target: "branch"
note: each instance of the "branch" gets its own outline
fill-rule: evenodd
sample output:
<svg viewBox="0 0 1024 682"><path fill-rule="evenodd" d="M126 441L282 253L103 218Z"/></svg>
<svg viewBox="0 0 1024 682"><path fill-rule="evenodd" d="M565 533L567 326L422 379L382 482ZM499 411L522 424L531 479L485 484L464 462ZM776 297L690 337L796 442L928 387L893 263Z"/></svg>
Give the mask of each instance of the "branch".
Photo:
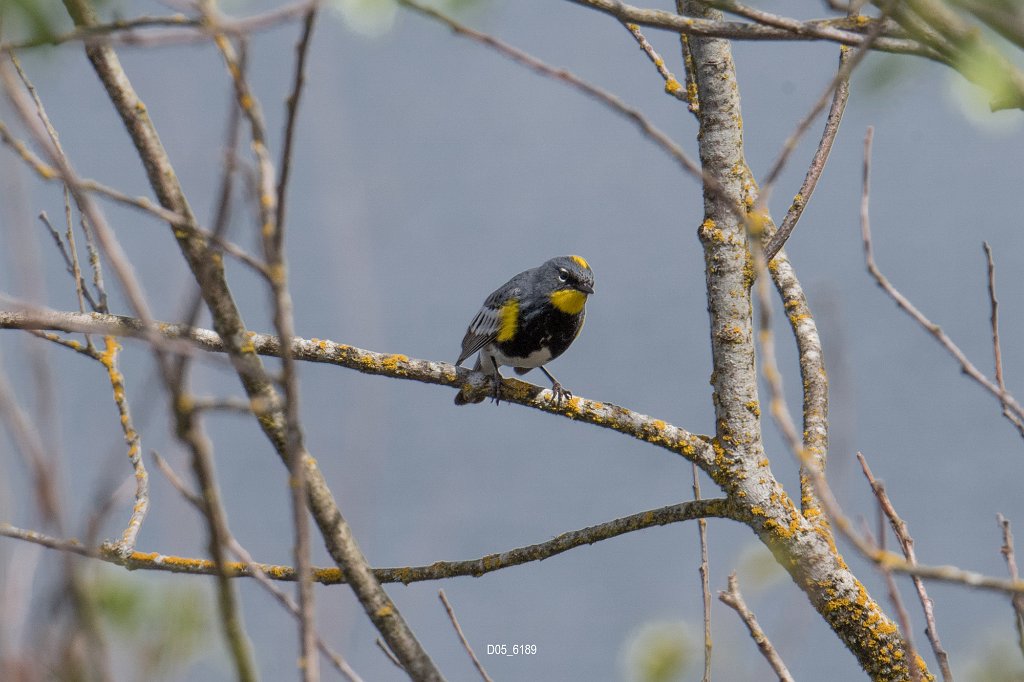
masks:
<svg viewBox="0 0 1024 682"><path fill-rule="evenodd" d="M1000 334L999 330L998 301L996 296L995 265L991 247L987 242L983 243L987 264L987 281L991 312L990 317L995 367L995 381L1003 396L1007 395L1007 391L1004 378ZM1024 422L1011 411L1004 398L1001 398L1003 415L1015 426L1020 434L1024 438Z"/></svg>
<svg viewBox="0 0 1024 682"><path fill-rule="evenodd" d="M222 260L211 257L210 241L195 230L197 223L185 194L144 103L135 91L112 47L105 40L85 46L85 52L122 120L144 166L150 185L162 206L186 218L188 225L173 230L174 237L199 286L218 333L223 340L248 397L259 410L257 422L281 459L287 464L289 439L287 416L279 394L248 341L247 329L227 283ZM300 459L305 470L307 503L319 527L329 554L350 580L352 588L364 611L402 662L409 674L417 680L441 680L442 676L394 604L375 579L314 458L303 447ZM76 26L92 26L98 22L89 0L63 0Z"/></svg>
<svg viewBox="0 0 1024 682"><path fill-rule="evenodd" d="M775 672L780 682L794 682L794 681L786 666L744 601L738 585L736 574L732 573L728 579L728 591L719 591L719 599L731 608L736 611L747 627L753 639L764 657Z"/></svg>
<svg viewBox="0 0 1024 682"><path fill-rule="evenodd" d="M702 590L704 637L704 659L703 682L711 682L711 659L713 644L711 628L711 598L709 582L709 566L707 536L707 520L701 517L698 521L698 533L701 561L699 568ZM699 482L699 470L695 463L692 467L694 500L702 500Z"/></svg>
<svg viewBox="0 0 1024 682"><path fill-rule="evenodd" d="M372 569L380 583L401 583L406 584L468 576L477 577L503 569L549 558L584 545L589 545L643 529L702 518L733 518L733 506L724 498L686 502L638 513L578 530L563 533L548 541L487 555L477 559L457 561L439 561L428 565ZM69 552L123 566L131 570L150 570L199 575L215 575L216 566L208 560L137 551L123 558L109 546L93 549L86 548L76 540L63 540L0 522L0 535L19 539L53 549ZM256 567L272 580L295 581L297 577L294 567L255 563ZM312 573L313 581L326 585L348 583L339 568L313 568ZM227 577L251 577L250 564L245 562L226 562L224 567Z"/></svg>
<svg viewBox="0 0 1024 682"><path fill-rule="evenodd" d="M696 37L767 41L797 41L826 40L857 47L866 41L866 37L858 31L870 26L870 21L815 20L803 22L778 17L776 23L781 26L769 26L758 23L738 22L678 15L665 11L639 8L616 0L569 0L575 3L612 15L622 22L633 23ZM942 61L942 57L929 47L913 40L883 35L874 43L874 50L916 55Z"/></svg>
<svg viewBox="0 0 1024 682"><path fill-rule="evenodd" d="M176 43L187 43L209 40L210 36L201 18L177 14L165 16L142 16L129 19L118 19L109 23L98 23L87 26L79 26L69 32L0 44L0 51L10 51L49 45L57 45L78 41L88 43L103 39L121 42L128 45L148 44L165 45ZM322 0L301 0L254 15L227 21L219 28L233 35L244 35L272 28L288 22L321 4ZM139 29L182 29L152 34L138 34Z"/></svg>
<svg viewBox="0 0 1024 682"><path fill-rule="evenodd" d="M439 597L456 632L464 648L470 657L474 665L484 682L493 682L475 654L464 634L452 607L447 598L443 589L439 591Z"/></svg>
<svg viewBox="0 0 1024 682"><path fill-rule="evenodd" d="M913 540L905 523L899 516L886 492L883 484L875 479L865 458L861 453L857 453L858 460L883 512L888 519L907 560L912 565L917 563ZM927 593L922 580L917 576L911 577L924 612L926 623L926 633L940 667L944 680L951 682L953 678L948 661L948 655L942 646L937 630L934 614L933 602ZM1016 580L1016 576L1011 574L1011 578ZM909 634L909 627L904 630Z"/></svg>
<svg viewBox="0 0 1024 682"><path fill-rule="evenodd" d="M703 470L714 478L720 473L715 451L707 439L661 420L613 404L576 397L560 403L554 401L552 391L515 379L505 378L502 385L502 396L504 400L617 431L668 450L698 464ZM490 376L443 362L411 358L405 355L380 353L321 339L294 337L291 350L296 360L339 365L365 373L462 389L467 384L476 392L492 393ZM37 309L18 311L0 311L0 328L25 329L46 329L70 332L86 332L139 338L144 335L140 321L134 318L94 313L86 314ZM156 329L169 341L189 341L202 351L224 352L225 348L218 334L210 330L159 322ZM280 357L280 343L278 337L247 331L247 340L256 354Z"/></svg>
<svg viewBox="0 0 1024 682"><path fill-rule="evenodd" d="M1007 564L1008 572L1012 580L1019 581L1019 575L1015 557L1014 542L1009 520L1001 514L997 514L997 521L1000 526L1003 537L1003 543L1001 551ZM1012 604L1014 612L1014 619L1018 637L1018 645L1022 653L1024 653L1024 599L1019 593L1012 596Z"/></svg>
<svg viewBox="0 0 1024 682"><path fill-rule="evenodd" d="M246 565L250 575L288 611L300 622L303 616L298 604L287 594L275 585L269 577L255 563L251 555L237 540L234 536L229 534L227 541L228 548L238 559ZM171 484L184 499L201 513L203 513L204 500L187 488L184 483L165 460L154 451L153 456L155 463ZM356 674L342 657L331 649L315 630L313 636L317 647L339 672L351 682L362 682L361 678ZM296 576L301 572L296 571Z"/></svg>
<svg viewBox="0 0 1024 682"><path fill-rule="evenodd" d="M688 174L703 181L706 187L721 194L724 190L718 179L706 173L665 133L656 127L638 110L629 106L612 93L589 83L567 70L553 67L524 52L493 37L470 28L434 9L421 4L415 0L397 0L398 3L447 26L456 33L495 50L504 56L546 77L561 81L577 89L607 107L631 120L643 134L669 155ZM742 211L735 202L729 208L737 217L742 216Z"/></svg>
<svg viewBox="0 0 1024 682"><path fill-rule="evenodd" d="M891 284L875 263L870 224L868 217L868 208L867 189L862 200L862 238L866 268L879 286L900 308L932 336L960 365L962 372L999 400L1005 410L1012 412L1013 418L1024 421L1024 408L1005 388L992 381L973 365L963 352L940 327L928 318ZM866 185L870 167L865 161L864 180Z"/></svg>
<svg viewBox="0 0 1024 682"><path fill-rule="evenodd" d="M628 23L624 25L637 42L641 49L645 53L665 82L664 89L666 93L683 102L688 102L687 91L667 67L664 60L656 51L640 30L639 26Z"/></svg>

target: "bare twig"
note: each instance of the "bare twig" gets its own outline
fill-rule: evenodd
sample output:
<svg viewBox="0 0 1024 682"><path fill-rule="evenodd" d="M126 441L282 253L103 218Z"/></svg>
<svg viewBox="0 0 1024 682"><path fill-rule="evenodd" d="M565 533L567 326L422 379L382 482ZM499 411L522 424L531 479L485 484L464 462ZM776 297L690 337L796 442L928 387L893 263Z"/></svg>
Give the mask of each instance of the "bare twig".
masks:
<svg viewBox="0 0 1024 682"><path fill-rule="evenodd" d="M228 539L228 548L238 559L246 565L250 575L288 611L298 620L302 617L298 605L285 593L279 589L255 561L249 552L231 535ZM194 507L202 513L204 503L201 497L192 492L164 459L154 451L152 455L157 466L180 495ZM319 635L314 632L316 646L340 673L352 682L362 682L360 678L340 655L333 651Z"/></svg>
<svg viewBox="0 0 1024 682"><path fill-rule="evenodd" d="M587 82L565 69L555 68L516 48L492 36L475 30L430 7L421 4L416 0L397 0L398 3L447 26L456 33L495 50L510 59L542 75L568 84L586 94L605 106L627 117L638 127L642 134L651 140L671 157L686 173L703 182L708 191L718 194L722 193L721 183L706 173L665 133L656 127L638 110L627 105L615 95ZM739 206L731 205L731 210L741 218L744 212Z"/></svg>
<svg viewBox="0 0 1024 682"><path fill-rule="evenodd" d="M911 565L917 564L913 541L906 524L897 513L888 496L882 483L876 480L862 453L856 453L863 472L876 497L881 511L888 520L906 558ZM926 622L926 633L941 670L944 681L951 682L953 678L948 661L948 655L941 643L936 627L933 602L927 593L923 582L919 576L912 576L912 580L924 613ZM909 637L910 629L904 623L904 631ZM896 590L893 582L890 586L890 591ZM912 665L912 674L917 667ZM880 533L880 541L885 535Z"/></svg>
<svg viewBox="0 0 1024 682"><path fill-rule="evenodd" d="M256 421L283 462L289 463L287 448L289 443L283 404L278 392L248 340L248 332L226 280L223 264L211 255L210 242L195 231L196 221L185 194L152 120L147 116L145 104L134 89L113 48L105 40L86 46L85 52L119 115L142 161L149 182L161 205L188 219L188 226L174 230L176 242L198 282L208 308L249 398L263 410ZM305 491L308 503L331 557L345 572L364 612L403 662L410 674L424 680L439 680L441 675L394 603L376 580L315 460L303 450L302 459L306 472ZM89 0L63 0L77 27L98 24L96 13Z"/></svg>
<svg viewBox="0 0 1024 682"><path fill-rule="evenodd" d="M404 667L387 646L378 636L375 641L377 646L389 660L393 664L400 670L405 671Z"/></svg>
<svg viewBox="0 0 1024 682"><path fill-rule="evenodd" d="M267 145L266 126L259 101L254 95L241 68L237 52L225 35L216 32L213 39L222 53L235 88L238 106L250 124L252 147L257 162L259 211L265 258L271 275L269 281L273 293L274 323L282 342L284 405L284 444L283 455L289 471L289 489L295 533L294 557L298 574L300 655L298 665L303 679L312 682L319 677L318 662L314 654L314 595L310 578L310 549L308 516L304 497L306 485L303 438L299 423L298 390L294 359L290 352L294 326L283 251L283 234L279 220L284 214L277 200L285 195L286 178L275 186L275 171ZM306 16L303 35L299 44L295 83L289 105L284 158L286 167L289 162L297 105L303 79L305 55L309 45L315 14L314 7ZM217 19L210 1L200 6L208 22L216 30Z"/></svg>
<svg viewBox="0 0 1024 682"><path fill-rule="evenodd" d="M112 336L106 337L106 350L95 358L106 368L120 418L120 423L128 449L129 460L134 471L136 483L135 504L120 542L123 552L133 551L149 506L148 476L141 455L141 439L133 424L125 391L123 376L117 367L116 354L120 347ZM31 129L40 145L50 144L48 151L65 176L66 188L75 197L80 209L98 215L78 189L76 177L38 93L14 53L9 53L10 60L23 86L30 96L38 122L36 125L27 111L28 107L14 85L6 68L2 68L4 85L10 100L26 125ZM133 306L143 320L150 318L145 297L119 245L101 218L94 218L93 223ZM154 349L159 361L161 355L159 349ZM38 130L38 125L42 125L43 131Z"/></svg>
<svg viewBox="0 0 1024 682"><path fill-rule="evenodd" d="M896 613L896 618L900 628L900 637L907 656L910 679L914 682L921 682L921 669L917 652L912 639L912 629L909 615L904 605L892 571L883 564L880 568L885 581L890 601ZM868 542L872 542L877 545L880 551L886 551L885 512L879 499L878 504L878 535L876 540L871 537L870 530L865 529L863 533ZM880 491L884 492L880 482L872 486L877 497Z"/></svg>
<svg viewBox="0 0 1024 682"><path fill-rule="evenodd" d="M96 310L97 305L81 274L77 258L73 258L65 246L60 234L51 224L45 211L40 213L38 217L48 230L56 245L65 263L67 271L75 280L76 292L79 298L79 311L84 313L84 301L88 302L91 309ZM68 235L73 234L69 228Z"/></svg>
<svg viewBox="0 0 1024 682"><path fill-rule="evenodd" d="M749 630L752 638L767 661L781 682L793 682L793 678L779 655L761 628L754 615L746 605L739 588L736 574L732 573L728 579L728 591L720 591L718 596L721 601L731 608L735 610Z"/></svg>
<svg viewBox="0 0 1024 682"><path fill-rule="evenodd" d="M252 415L254 411L249 401L243 398L227 398L195 397L193 400L193 409L200 411L209 411L232 412L241 415Z"/></svg>
<svg viewBox="0 0 1024 682"><path fill-rule="evenodd" d="M664 88L666 93L684 102L688 101L686 90L667 67L664 60L655 50L636 24L624 23L624 25L634 37L641 49L655 66L665 83Z"/></svg>
<svg viewBox="0 0 1024 682"><path fill-rule="evenodd" d="M617 0L569 0L575 3L607 13L622 21L697 37L722 38L733 40L826 40L857 47L867 41L862 32L867 26L863 23L844 20L814 20L803 22L763 12L758 23L738 22L682 16L667 11L639 8ZM875 50L918 55L939 61L945 61L941 54L920 42L884 33L874 44ZM737 3L716 2L711 4L735 9L741 6Z"/></svg>
<svg viewBox="0 0 1024 682"><path fill-rule="evenodd" d="M438 592L439 598L443 604L449 618L464 648L470 657L474 665L484 682L493 682L480 662L465 636L452 607L445 594L443 589Z"/></svg>
<svg viewBox="0 0 1024 682"><path fill-rule="evenodd" d="M0 51L10 51L46 45L56 45L77 41L94 43L101 39L132 45L163 45L189 43L209 40L209 31L201 18L177 14L165 16L144 16L127 19L118 19L110 23L81 26L62 34L40 37L0 44ZM320 4L323 0L300 0L248 17L225 20L218 29L234 36L242 36L276 27L306 13L310 7ZM139 29L170 29L165 32L149 34L140 34Z"/></svg>
<svg viewBox="0 0 1024 682"><path fill-rule="evenodd" d="M286 101L286 119L284 141L279 165L280 173L277 189L277 211L276 215L278 248L283 237L286 197L292 157L298 109L305 82L305 66L316 18L317 4L312 4L304 16L302 33L296 48L296 59L292 90Z"/></svg>
<svg viewBox="0 0 1024 682"><path fill-rule="evenodd" d="M831 106L822 135L800 189L794 198L779 228L765 247L766 259L770 262L783 247L793 231L814 191L826 164L840 125L849 94L849 78L857 58L867 52L867 47L862 47L855 58L851 59L846 48L840 49L839 72L830 86L833 93ZM787 140L780 155L762 185L762 204L766 206L769 192L799 138L827 100L827 93L801 122L797 129Z"/></svg>
<svg viewBox="0 0 1024 682"><path fill-rule="evenodd" d="M891 554L879 548L852 529L849 519L845 517L826 479L822 459L816 457L816 453L803 442L786 405L781 374L778 369L771 326L771 302L766 275L767 267L760 239L764 236L760 223L749 221L748 228L753 244L751 248L756 276L755 289L759 305L758 336L761 348L761 372L770 392L770 412L788 447L801 465L801 479L808 478L808 485L800 484L804 494L814 496L813 505L804 505L804 514L809 515L811 509L818 515L818 504L823 508L837 528L886 573L895 569L892 563L884 560ZM908 641L899 636L897 628L876 603L872 604L871 629L876 631L878 622L886 623L885 630L895 637L886 646L898 646L901 651L908 649ZM834 548L831 529L828 524L818 522L815 529L828 537ZM898 672L900 678L909 674L911 666L900 657Z"/></svg>
<svg viewBox="0 0 1024 682"><path fill-rule="evenodd" d="M1024 437L1024 421L1012 412L1005 401L1006 389L1003 372L1003 366L999 328L998 308L999 304L996 297L995 268L992 250L988 242L983 242L987 265L987 281L991 313L990 317L995 367L995 376L996 384L1001 391L1000 399L1003 408L1002 413L1018 430L1022 437Z"/></svg>
<svg viewBox="0 0 1024 682"><path fill-rule="evenodd" d="M689 36L684 33L679 33L681 53L685 72L686 92L689 111L699 120L700 105L698 99L698 89L696 79L695 66ZM676 12L681 16L686 16L685 0L676 0Z"/></svg>
<svg viewBox="0 0 1024 682"><path fill-rule="evenodd" d="M963 373L969 377L999 400L1016 418L1024 421L1024 408L1016 399L997 384L989 379L973 365L963 352L938 325L932 322L890 283L875 263L870 226L867 213L868 207L866 195L862 200L861 212L862 220L862 235L866 266L869 272L883 290L897 305L902 310L934 337L939 344L959 363ZM870 139L873 131L870 127L866 144L870 148ZM864 175L866 183L869 169L865 167Z"/></svg>
<svg viewBox="0 0 1024 682"><path fill-rule="evenodd" d="M710 682L711 676L711 659L713 644L711 628L711 597L709 579L709 567L707 537L707 520L701 517L698 521L698 533L701 559L699 570L702 588L704 635L704 659L703 682ZM692 487L695 500L701 500L701 494L699 480L699 469L695 463L692 467L693 483Z"/></svg>
<svg viewBox="0 0 1024 682"><path fill-rule="evenodd" d="M1007 564L1008 570L1011 580L1019 581L1018 569L1015 558L1013 537L1010 525L1010 521L1001 514L997 514L997 521L1001 528L1003 536L1003 543L1001 551ZM1018 646L1024 655L1024 596L1015 593L1012 598L1015 620L1015 624L1018 636Z"/></svg>

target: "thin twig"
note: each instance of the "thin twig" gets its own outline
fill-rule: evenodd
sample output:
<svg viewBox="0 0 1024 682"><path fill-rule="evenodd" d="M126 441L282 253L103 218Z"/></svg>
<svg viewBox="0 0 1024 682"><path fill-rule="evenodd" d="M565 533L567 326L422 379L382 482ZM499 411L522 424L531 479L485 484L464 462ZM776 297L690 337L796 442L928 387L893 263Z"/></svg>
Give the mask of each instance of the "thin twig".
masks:
<svg viewBox="0 0 1024 682"><path fill-rule="evenodd" d="M988 378L972 364L963 352L938 325L934 323L919 310L889 282L875 263L870 226L867 213L868 209L866 194L861 203L862 233L866 266L869 272L886 294L907 314L924 329L932 335L936 340L960 365L963 372L1002 403L1005 409L1010 410L1015 417L1024 421L1024 408L1014 397ZM870 151L870 140L874 130L869 127L865 145ZM867 183L868 168L866 164L864 172L864 179Z"/></svg>
<svg viewBox="0 0 1024 682"><path fill-rule="evenodd" d="M259 358L250 346L246 327L226 279L222 261L211 257L209 242L191 229L196 222L182 187L151 118L145 115L145 103L139 98L112 47L105 42L86 46L85 52L123 123L142 161L150 185L162 205L188 218L190 225L174 231L177 244L199 284L216 328L221 332L234 367L248 396L265 410L258 415L259 427L284 463L289 463L284 408L279 394ZM328 551L337 566L344 566L347 578L365 613L412 675L425 681L441 680L441 675L394 603L376 580L317 463L308 452L302 451L307 483L305 489L310 509L316 520ZM64 0L65 6L77 26L96 25L98 17L89 0Z"/></svg>
<svg viewBox="0 0 1024 682"><path fill-rule="evenodd" d="M276 216L278 249L283 238L283 227L285 219L285 204L292 159L298 109L305 82L305 66L317 13L317 4L312 4L304 16L302 33L296 47L296 58L292 89L286 101L286 119L284 141L279 164L280 174L277 189L277 211Z"/></svg>
<svg viewBox="0 0 1024 682"><path fill-rule="evenodd" d="M886 585L889 598L896 613L896 618L900 628L900 638L906 653L911 682L922 682L921 669L917 652L913 641L910 617L905 607L891 569L883 565L881 569ZM886 535L884 525L885 511L879 498L878 503L879 512L878 517L879 521L878 538L874 541L881 551L886 551ZM884 495L884 490L880 482L876 482L872 487L877 497L880 490ZM865 531L864 535L871 543L870 531Z"/></svg>
<svg viewBox="0 0 1024 682"><path fill-rule="evenodd" d="M79 311L84 313L84 301L88 302L91 309L96 310L97 306L82 276L76 259L72 258L62 239L60 234L52 225L45 211L38 216L49 232L55 243L65 263L67 272L73 277L76 285L76 292L79 298Z"/></svg>
<svg viewBox="0 0 1024 682"><path fill-rule="evenodd" d="M86 216L80 211L79 222L86 239L86 243L90 266L93 273L93 285L96 290L98 298L98 305L95 312L102 313L109 313L108 298L105 286L101 260L93 233L95 231L89 226ZM65 184L65 193L68 193L67 185Z"/></svg>
<svg viewBox="0 0 1024 682"><path fill-rule="evenodd" d="M443 588L438 593L439 597L456 632L464 648L470 657L474 665L484 682L493 682L480 662L465 636L452 607L447 598Z"/></svg>
<svg viewBox="0 0 1024 682"><path fill-rule="evenodd" d="M208 411L231 412L243 415L252 415L254 411L250 402L243 398L232 398L194 397L193 402L193 409L200 411Z"/></svg>
<svg viewBox="0 0 1024 682"><path fill-rule="evenodd" d="M89 179L74 177L73 181L77 189L84 193L94 193L107 198L117 203L133 207L148 213L159 219L178 227L188 227L264 277L268 277L266 267L259 261L250 255L241 247L215 235L191 222L189 218L168 210L143 197L132 197L118 190ZM40 178L49 181L60 181L70 185L69 179L61 169L48 164L32 153L24 143L12 135L6 125L0 120L0 139L17 153L19 157L33 169ZM101 294L100 303L105 303ZM102 286L102 278L98 284ZM105 311L104 305L99 306Z"/></svg>
<svg viewBox="0 0 1024 682"><path fill-rule="evenodd" d="M664 81L664 90L668 94L683 102L688 102L687 91L667 67L665 61L655 50L636 24L624 23L623 25L628 29L643 51L654 65Z"/></svg>
<svg viewBox="0 0 1024 682"><path fill-rule="evenodd" d="M881 482L876 480L863 454L858 452L857 457L866 478L876 497L881 511L888 520L906 558L911 565L917 564L913 541L906 524L896 511ZM919 576L912 576L912 580L924 613L926 622L926 633L939 665L945 682L952 682L953 678L947 654L942 645L936 627L933 602L928 595L923 582ZM904 630L909 635L910 630L905 625ZM912 673L917 669L916 665L911 668ZM884 539L884 534L880 533L879 537ZM889 589L895 590L894 583Z"/></svg>
<svg viewBox="0 0 1024 682"><path fill-rule="evenodd" d="M707 520L701 517L698 521L698 533L701 559L699 570L702 588L704 635L704 659L703 682L710 682L711 676L711 659L713 643L711 628L711 597L709 579L709 567L707 537ZM693 483L692 487L695 501L702 499L699 481L699 469L695 463L692 467Z"/></svg>
<svg viewBox="0 0 1024 682"><path fill-rule="evenodd" d="M770 262L783 247L791 235L814 191L826 164L840 125L849 94L849 79L856 58L867 53L863 47L854 59L849 58L848 47L840 50L839 71L832 83L832 103L821 138L799 191L795 196L779 228L765 247L766 259ZM766 206L769 192L799 138L827 100L827 93L812 109L785 143L782 151L763 183L762 204Z"/></svg>
<svg viewBox="0 0 1024 682"><path fill-rule="evenodd" d="M622 21L697 37L768 41L777 40L802 41L825 40L856 47L867 41L862 32L867 27L862 23L846 20L820 20L800 21L760 11L761 19L756 23L715 20L684 16L661 10L639 8L617 0L570 0L571 2L607 13ZM916 55L944 63L949 63L940 52L915 40L897 37L887 33L874 42L874 49L881 51ZM741 6L734 2L709 3L735 11ZM747 12L757 12L750 7Z"/></svg>
<svg viewBox="0 0 1024 682"><path fill-rule="evenodd" d="M690 36L684 33L679 33L680 45L685 73L686 92L689 111L699 120L700 106L699 101L695 67L690 41ZM686 17L685 0L676 0L676 10L678 15Z"/></svg>
<svg viewBox="0 0 1024 682"><path fill-rule="evenodd" d="M998 308L999 304L996 296L995 267L992 250L988 242L983 242L987 265L987 281L991 313L990 317L992 334L996 384L1000 390L1001 394L1000 400L1003 408L1002 413L1018 430L1022 437L1024 437L1024 421L1013 414L1005 402L1004 397L1007 393L1003 372L1003 365L999 327Z"/></svg>
<svg viewBox="0 0 1024 682"><path fill-rule="evenodd" d="M1011 580L1018 581L1019 577L1017 564L1015 559L1014 542L1009 520L1001 514L997 514L997 521L1001 528L1003 536L1003 544L1000 550L1005 559ZM1014 610L1015 624L1018 636L1018 646L1024 655L1024 596L1015 593L1012 598L1012 605Z"/></svg>
<svg viewBox="0 0 1024 682"><path fill-rule="evenodd" d="M74 30L61 34L40 37L0 44L0 51L8 51L47 45L58 45L70 42L81 41L90 44L102 39L122 42L127 45L157 45L184 44L209 40L209 30L201 18L176 14L165 16L143 16L130 19L118 19L109 23L77 26ZM218 29L234 36L248 35L284 24L308 11L311 6L318 5L323 0L300 0L252 16L225 20ZM165 32L149 34L138 34L139 29L171 29Z"/></svg>
<svg viewBox="0 0 1024 682"><path fill-rule="evenodd" d="M543 76L564 82L631 120L644 135L664 151L688 174L701 181L708 192L721 196L726 196L721 183L716 178L705 172L665 133L656 127L640 111L625 104L621 99L607 91L589 83L567 70L553 67L522 51L492 36L475 30L430 7L421 4L416 0L397 0L398 3L447 26L454 32L490 48ZM740 219L744 219L744 209L728 201L729 210Z"/></svg>
<svg viewBox="0 0 1024 682"><path fill-rule="evenodd" d="M397 668L405 673L405 669L401 663L397 658L390 650L380 637L377 637L375 641L376 645Z"/></svg>
<svg viewBox="0 0 1024 682"><path fill-rule="evenodd" d="M801 466L801 478L807 477L811 485L808 489L816 498L813 508L816 512L819 503L833 523L866 556L872 559L885 574L896 570L892 562L887 560L891 553L882 550L854 530L848 518L844 515L827 481L821 460L816 459L813 449L806 446L800 436L786 404L782 378L776 360L771 320L771 301L766 274L768 270L761 239L765 236L764 230L754 230L761 226L751 220L748 225L756 279L755 290L758 302L759 316L757 333L761 348L761 372L770 394L770 412L787 445ZM871 621L886 623L886 630L896 634L896 627L875 603ZM816 530L831 539L831 529L828 524L818 524ZM909 674L910 666L900 661L900 675L906 669ZM900 638L901 651L907 649L908 641Z"/></svg>
<svg viewBox="0 0 1024 682"><path fill-rule="evenodd" d="M732 573L728 579L728 591L720 591L718 595L721 601L737 612L749 631L753 640L781 682L793 682L793 678L779 655L761 628L754 615L747 606L739 589L736 573Z"/></svg>
<svg viewBox="0 0 1024 682"><path fill-rule="evenodd" d="M866 56L880 36L886 24L892 0L888 0L882 7L881 15L872 25L863 44L851 55L847 46L841 47L838 72L812 108L784 144L781 152L762 183L761 202L765 207L772 189L789 156L795 149L798 141L825 106L831 94L832 102L821 138L802 185L777 231L766 247L766 257L769 263L783 247L791 235L814 191L828 158L839 128L849 95L850 79L853 72Z"/></svg>
<svg viewBox="0 0 1024 682"><path fill-rule="evenodd" d="M285 593L279 589L254 560L251 554L231 535L228 539L228 548L238 559L246 565L252 577L298 620L301 616L298 605ZM157 452L153 451L152 456L158 468L182 497L202 513L203 499L190 490L172 468ZM356 674L342 657L330 648L318 633L314 633L316 646L340 673L352 682L361 682L361 678Z"/></svg>
<svg viewBox="0 0 1024 682"><path fill-rule="evenodd" d="M238 149L241 138L241 113L233 93L230 99L228 117L224 139L227 140L227 147L223 153L223 165L219 187L217 205L214 213L211 241L215 243L224 240L231 222L231 212L236 170L238 165ZM191 299L187 305L183 317L183 324L190 326L195 325L203 308L203 297L201 288L196 286ZM244 74L248 64L248 43L246 39L239 39L239 68ZM175 372L180 376L184 376L187 368L186 356L180 356ZM266 267L261 263L260 267L266 274Z"/></svg>
<svg viewBox="0 0 1024 682"><path fill-rule="evenodd" d="M278 219L283 215L278 200L284 193L286 186L284 180L275 187L275 171L267 145L266 126L261 107L241 68L237 52L225 35L216 32L213 39L221 52L234 85L239 108L250 124L252 149L257 161L258 189L257 203L261 222L260 228L273 296L275 326L282 341L285 436L283 455L289 471L288 483L295 534L294 557L298 574L300 655L298 665L303 679L312 682L319 678L318 661L314 654L314 595L310 578L310 546L308 518L304 491L306 487L303 438L299 423L298 390L294 359L290 352L294 326L283 251L283 236ZM315 16L315 7L307 14L303 36L300 42L296 81L288 114L286 150L289 155L299 94L301 90L305 53L308 48ZM207 22L216 30L217 20L211 2L200 5Z"/></svg>
<svg viewBox="0 0 1024 682"><path fill-rule="evenodd" d="M134 426L126 396L123 376L117 367L116 354L120 347L112 336L106 337L106 350L97 358L107 371L125 440L128 447L128 456L134 472L136 481L135 503L120 542L121 549L127 553L134 550L137 537L149 509L148 475L141 457L141 438ZM38 93L14 53L9 53L9 58L25 90L29 93L38 122L33 121L21 94L16 88L6 68L2 68L4 84L10 100L26 125L34 134L39 144L46 148L65 176L66 188L75 197L80 209L87 206L87 198L76 190L76 177ZM150 317L142 290L134 276L130 265L112 234L107 233L102 236L109 257L117 270L129 299L143 321ZM98 231L108 228L101 221L94 220ZM159 361L160 350L154 349ZM44 130L37 129L40 124Z"/></svg>

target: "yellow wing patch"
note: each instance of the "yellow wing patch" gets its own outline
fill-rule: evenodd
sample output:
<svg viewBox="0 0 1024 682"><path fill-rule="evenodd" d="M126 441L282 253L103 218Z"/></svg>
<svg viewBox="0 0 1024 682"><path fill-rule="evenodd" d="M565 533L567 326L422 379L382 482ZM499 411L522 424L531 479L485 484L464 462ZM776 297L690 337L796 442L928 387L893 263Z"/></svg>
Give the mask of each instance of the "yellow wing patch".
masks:
<svg viewBox="0 0 1024 682"><path fill-rule="evenodd" d="M518 299L512 298L503 304L499 310L499 325L496 340L500 342L510 341L514 338L518 325L519 304Z"/></svg>
<svg viewBox="0 0 1024 682"><path fill-rule="evenodd" d="M581 267L588 270L590 269L588 262L582 257L577 255L573 255L569 257Z"/></svg>
<svg viewBox="0 0 1024 682"><path fill-rule="evenodd" d="M553 292L550 296L550 299L555 308L564 313L575 315L581 312L585 305L587 298L586 293L571 289L566 289ZM499 334L499 341L501 339Z"/></svg>

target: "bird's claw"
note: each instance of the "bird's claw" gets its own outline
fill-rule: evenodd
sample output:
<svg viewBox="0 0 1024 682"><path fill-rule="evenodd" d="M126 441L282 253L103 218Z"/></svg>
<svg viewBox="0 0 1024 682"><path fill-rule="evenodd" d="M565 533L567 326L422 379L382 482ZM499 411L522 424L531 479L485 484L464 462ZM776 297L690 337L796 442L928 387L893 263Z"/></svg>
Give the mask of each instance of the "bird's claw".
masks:
<svg viewBox="0 0 1024 682"><path fill-rule="evenodd" d="M573 395L570 391L561 386L557 381L552 384L552 398L556 405L560 405L565 400L571 399Z"/></svg>

